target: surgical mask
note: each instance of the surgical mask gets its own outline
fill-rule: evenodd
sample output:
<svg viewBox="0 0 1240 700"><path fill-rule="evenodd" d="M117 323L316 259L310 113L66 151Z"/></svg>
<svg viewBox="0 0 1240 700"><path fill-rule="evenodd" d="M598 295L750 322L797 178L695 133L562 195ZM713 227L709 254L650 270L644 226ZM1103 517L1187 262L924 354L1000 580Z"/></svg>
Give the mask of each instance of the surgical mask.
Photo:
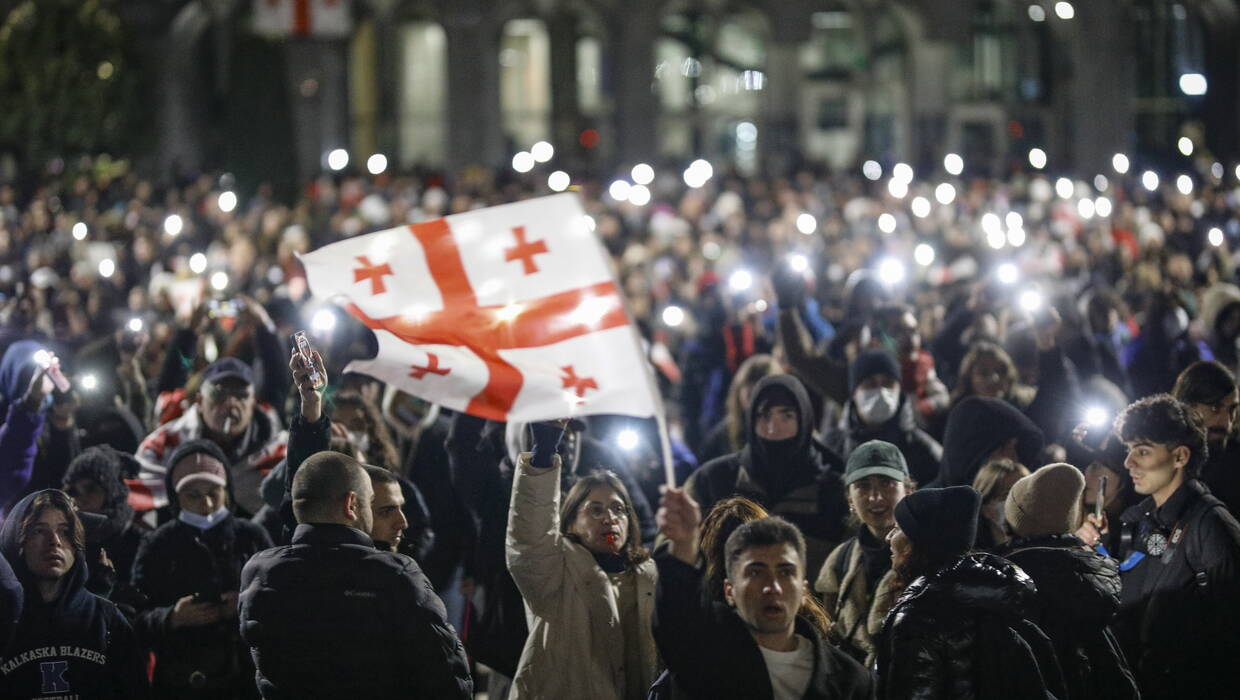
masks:
<svg viewBox="0 0 1240 700"><path fill-rule="evenodd" d="M182 522L204 531L210 529L224 520L230 512L226 507L221 507L216 511L208 515L204 516L184 509L179 512L178 519Z"/></svg>
<svg viewBox="0 0 1240 700"><path fill-rule="evenodd" d="M355 449L362 453L368 453L370 445L370 435L363 431L348 431L348 439Z"/></svg>
<svg viewBox="0 0 1240 700"><path fill-rule="evenodd" d="M890 388L858 389L854 396L854 402L860 416L865 423L875 425L883 423L894 416L899 404L900 392L898 387Z"/></svg>

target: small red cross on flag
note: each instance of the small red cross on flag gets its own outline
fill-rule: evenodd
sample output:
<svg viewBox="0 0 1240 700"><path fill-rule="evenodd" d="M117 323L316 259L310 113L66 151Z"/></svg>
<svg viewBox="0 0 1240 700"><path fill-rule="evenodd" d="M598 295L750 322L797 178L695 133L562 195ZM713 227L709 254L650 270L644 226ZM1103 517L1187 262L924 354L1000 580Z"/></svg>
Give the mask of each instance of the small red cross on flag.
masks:
<svg viewBox="0 0 1240 700"><path fill-rule="evenodd" d="M444 406L494 420L528 422L599 413L644 416L656 415L657 404L649 369L606 258L576 195L568 193L458 214L441 219L347 239L301 256L315 297L335 300L376 333L379 350L376 358L351 362L347 370L365 373Z"/></svg>

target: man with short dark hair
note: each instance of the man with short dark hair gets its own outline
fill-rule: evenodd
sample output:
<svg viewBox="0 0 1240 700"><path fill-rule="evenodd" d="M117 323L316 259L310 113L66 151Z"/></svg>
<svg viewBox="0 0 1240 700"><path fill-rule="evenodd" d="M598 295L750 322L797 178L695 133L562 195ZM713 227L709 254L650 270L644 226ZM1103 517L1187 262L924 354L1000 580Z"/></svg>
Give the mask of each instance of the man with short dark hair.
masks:
<svg viewBox="0 0 1240 700"><path fill-rule="evenodd" d="M377 548L389 551L398 551L405 529L410 525L403 511L405 501L398 478L388 470L373 465L365 465L364 469L370 480L374 495L371 505L373 523L370 532Z"/></svg>
<svg viewBox="0 0 1240 700"><path fill-rule="evenodd" d="M1121 515L1121 608L1114 629L1138 678L1144 698L1223 697L1235 691L1230 671L1231 656L1240 645L1240 631L1235 624L1240 608L1240 525L1198 479L1207 455L1207 436L1198 414L1168 394L1158 394L1133 403L1116 419L1115 430L1129 450L1124 465L1131 475L1135 491L1148 497Z"/></svg>
<svg viewBox="0 0 1240 700"><path fill-rule="evenodd" d="M259 689L265 700L355 697L378 698L472 698L472 684L463 647L447 619L444 607L414 559L397 553L377 550L372 539L374 487L364 468L356 460L340 453L327 451L311 455L297 467L288 492L298 524L289 545L274 548L253 556L242 571L241 632L252 651ZM318 419L322 398L309 377L309 368L294 358L294 376L308 421Z"/></svg>
<svg viewBox="0 0 1240 700"><path fill-rule="evenodd" d="M1194 363L1181 372L1172 391L1174 397L1196 411L1207 432L1208 456L1201 470L1201 480L1217 498L1224 502L1233 516L1240 512L1240 441L1232 440L1240 398L1235 377L1227 367L1215 361L1200 361Z"/></svg>

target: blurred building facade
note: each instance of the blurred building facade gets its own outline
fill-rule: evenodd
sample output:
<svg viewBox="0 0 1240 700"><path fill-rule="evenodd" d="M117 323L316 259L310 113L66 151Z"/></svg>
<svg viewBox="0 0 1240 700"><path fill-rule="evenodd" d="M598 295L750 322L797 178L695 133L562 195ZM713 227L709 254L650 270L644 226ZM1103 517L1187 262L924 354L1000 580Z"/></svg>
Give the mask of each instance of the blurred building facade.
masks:
<svg viewBox="0 0 1240 700"><path fill-rule="evenodd" d="M958 152L977 174L1004 172L1035 147L1046 150L1049 168L1101 173L1117 151L1173 163L1183 135L1197 144L1195 156L1233 164L1240 155L1240 4L1234 0L766 0L127 0L114 6L152 75L149 94L159 140L153 156L163 168L218 167L227 155L252 155L306 177L319 170L328 151L344 147L359 165L370 153L384 153L395 165L451 169L500 165L541 139L552 143L564 168L611 168L642 160L685 163L699 156L749 169L779 169L809 161L846 169L868 158L908 161L922 173L939 169L944 151ZM1206 78L1205 94L1197 93L1194 74Z"/></svg>

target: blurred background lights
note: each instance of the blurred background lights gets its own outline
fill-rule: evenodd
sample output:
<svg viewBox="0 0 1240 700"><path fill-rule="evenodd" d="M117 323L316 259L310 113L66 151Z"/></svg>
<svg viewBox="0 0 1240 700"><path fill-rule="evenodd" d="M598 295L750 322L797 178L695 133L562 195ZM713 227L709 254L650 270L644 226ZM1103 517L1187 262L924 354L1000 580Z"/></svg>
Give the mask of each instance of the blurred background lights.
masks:
<svg viewBox="0 0 1240 700"><path fill-rule="evenodd" d="M1030 313L1038 311L1043 306L1043 298L1041 292L1035 289L1029 289L1022 291L1017 301L1021 308Z"/></svg>
<svg viewBox="0 0 1240 700"><path fill-rule="evenodd" d="M1180 174L1176 180L1176 185L1177 189L1181 194L1188 195L1192 193L1193 189L1193 182L1191 177L1185 174Z"/></svg>
<svg viewBox="0 0 1240 700"><path fill-rule="evenodd" d="M962 173L964 165L963 159L960 155L953 153L949 153L945 155L943 163L945 171L953 176L957 176Z"/></svg>
<svg viewBox="0 0 1240 700"><path fill-rule="evenodd" d="M1099 406L1092 406L1087 408L1084 415L1085 421L1090 427L1101 427L1105 425L1109 417L1108 412L1103 408Z"/></svg>
<svg viewBox="0 0 1240 700"><path fill-rule="evenodd" d="M230 213L236 208L238 201L237 195L231 191L225 191L220 193L217 200L217 204L220 210L225 213Z"/></svg>
<svg viewBox="0 0 1240 700"><path fill-rule="evenodd" d="M893 179L900 180L907 184L912 182L914 175L912 167L905 163L897 163L892 170L892 175Z"/></svg>
<svg viewBox="0 0 1240 700"><path fill-rule="evenodd" d="M748 270L741 269L732 273L729 278L729 286L733 292L742 292L747 290L752 286L753 280L752 274Z"/></svg>
<svg viewBox="0 0 1240 700"><path fill-rule="evenodd" d="M1035 22L1043 22L1046 18L1045 10L1039 4L1031 4L1028 8L1028 15L1031 20Z"/></svg>
<svg viewBox="0 0 1240 700"><path fill-rule="evenodd" d="M1177 146L1180 153L1185 156L1191 156L1194 151L1194 145L1192 140L1186 136L1178 138Z"/></svg>
<svg viewBox="0 0 1240 700"><path fill-rule="evenodd" d="M1120 174L1124 174L1128 172L1130 165L1129 160L1125 154L1118 153L1112 156L1112 166L1115 171Z"/></svg>
<svg viewBox="0 0 1240 700"><path fill-rule="evenodd" d="M323 308L315 312L311 320L311 326L314 331L321 333L327 333L333 331L337 323L337 318L335 313L329 309Z"/></svg>
<svg viewBox="0 0 1240 700"><path fill-rule="evenodd" d="M883 213L878 217L877 222L878 228L884 233L890 234L895 231L897 223L896 219L891 213Z"/></svg>
<svg viewBox="0 0 1240 700"><path fill-rule="evenodd" d="M533 169L536 162L534 157L529 151L520 151L513 156L512 161L512 168L519 173L526 173Z"/></svg>
<svg viewBox="0 0 1240 700"><path fill-rule="evenodd" d="M1142 184L1148 191L1153 192L1159 187L1159 178L1157 174L1151 170L1147 170L1142 173L1141 180Z"/></svg>
<svg viewBox="0 0 1240 700"><path fill-rule="evenodd" d="M134 333L138 333L142 331L144 326L143 321L139 318L135 317L130 319L127 323L126 326L129 331Z"/></svg>
<svg viewBox="0 0 1240 700"><path fill-rule="evenodd" d="M1109 187L1109 181L1104 175L1100 174L1095 176L1093 183L1096 190L1100 192L1105 192Z"/></svg>
<svg viewBox="0 0 1240 700"><path fill-rule="evenodd" d="M331 150L327 157L327 163L329 168L334 171L340 171L347 167L349 160L349 153L344 149L339 148Z"/></svg>
<svg viewBox="0 0 1240 700"><path fill-rule="evenodd" d="M1217 180L1221 180L1224 175L1224 168L1222 164L1218 162L1212 164L1210 169L1212 177Z"/></svg>
<svg viewBox="0 0 1240 700"><path fill-rule="evenodd" d="M924 243L920 243L915 247L913 255L916 263L922 266L929 266L935 261L935 250L931 245Z"/></svg>
<svg viewBox="0 0 1240 700"><path fill-rule="evenodd" d="M954 186L949 183L942 183L935 188L935 198L940 204L945 205L951 204L955 200L956 192Z"/></svg>
<svg viewBox="0 0 1240 700"><path fill-rule="evenodd" d="M627 180L617 180L612 182L608 189L609 196L616 201L627 201L629 197L632 186Z"/></svg>
<svg viewBox="0 0 1240 700"><path fill-rule="evenodd" d="M529 152L534 160L539 163L545 163L549 161L553 158L555 150L553 146L548 141L538 141L531 147Z"/></svg>
<svg viewBox="0 0 1240 700"><path fill-rule="evenodd" d="M796 227L799 232L806 235L811 235L817 230L817 223L816 219L812 214L806 213L801 213L796 219Z"/></svg>
<svg viewBox="0 0 1240 700"><path fill-rule="evenodd" d="M202 253L195 253L190 257L189 262L190 270L195 274L202 274L206 269L208 264L207 257Z"/></svg>
<svg viewBox="0 0 1240 700"><path fill-rule="evenodd" d="M795 253L788 256L787 261L790 269L796 272L803 272L808 269L808 258L802 254Z"/></svg>
<svg viewBox="0 0 1240 700"><path fill-rule="evenodd" d="M709 162L703 159L697 159L690 164L683 174L684 181L689 188L698 188L703 186L713 175L713 168Z"/></svg>
<svg viewBox="0 0 1240 700"><path fill-rule="evenodd" d="M1062 199L1067 199L1072 196L1074 189L1072 181L1065 177L1061 177L1056 180L1055 187L1056 194Z"/></svg>
<svg viewBox="0 0 1240 700"><path fill-rule="evenodd" d="M651 192L646 186L640 184L631 186L629 192L628 201L635 206L644 206L651 201Z"/></svg>
<svg viewBox="0 0 1240 700"><path fill-rule="evenodd" d="M985 232L987 244L992 248L996 250L1002 249L1006 244L1006 237L1003 231L999 229L996 229Z"/></svg>
<svg viewBox="0 0 1240 700"><path fill-rule="evenodd" d="M654 179L655 174L653 168L649 165L645 163L639 163L632 168L631 173L632 180L639 185L649 185Z"/></svg>
<svg viewBox="0 0 1240 700"><path fill-rule="evenodd" d="M570 177L564 170L557 170L549 174L547 183L550 190L557 192L561 192L567 189L572 181Z"/></svg>
<svg viewBox="0 0 1240 700"><path fill-rule="evenodd" d="M640 442L640 436L635 430L626 428L618 433L616 439L616 443L622 450L631 451L637 448Z"/></svg>
<svg viewBox="0 0 1240 700"><path fill-rule="evenodd" d="M171 236L177 236L183 231L183 220L179 215L171 214L165 218L163 226L166 233Z"/></svg>
<svg viewBox="0 0 1240 700"><path fill-rule="evenodd" d="M911 201L910 208L915 217L922 218L927 217L931 211L931 204L928 199L922 196L917 196Z"/></svg>
<svg viewBox="0 0 1240 700"><path fill-rule="evenodd" d="M98 266L99 275L104 278L111 278L115 271L115 263L111 258L106 258L101 260Z"/></svg>
<svg viewBox="0 0 1240 700"><path fill-rule="evenodd" d="M1022 247L1026 240L1026 234L1023 228L1014 228L1007 231L1007 243L1013 247Z"/></svg>
<svg viewBox="0 0 1240 700"><path fill-rule="evenodd" d="M998 216L992 212L988 212L982 216L980 222L982 230L987 233L1001 230L1001 222Z"/></svg>
<svg viewBox="0 0 1240 700"><path fill-rule="evenodd" d="M685 313L681 307L674 305L670 305L665 307L661 315L662 320L665 325L669 327L678 327L685 321Z"/></svg>
<svg viewBox="0 0 1240 700"><path fill-rule="evenodd" d="M877 162L873 160L866 160L862 166L862 172L863 176L872 181L877 181L882 177L883 171L882 166Z"/></svg>
<svg viewBox="0 0 1240 700"><path fill-rule="evenodd" d="M1112 204L1109 198L1103 196L1097 198L1094 203L1095 207L1095 213L1100 217L1109 217L1112 212Z"/></svg>
<svg viewBox="0 0 1240 700"><path fill-rule="evenodd" d="M1207 94L1208 84L1206 77L1199 73L1184 73L1179 78L1179 85L1181 92L1189 96L1199 96Z"/></svg>
<svg viewBox="0 0 1240 700"><path fill-rule="evenodd" d="M1028 154L1028 159L1031 166L1037 169L1043 169L1047 163L1047 156L1044 150L1040 148L1032 148Z"/></svg>
<svg viewBox="0 0 1240 700"><path fill-rule="evenodd" d="M379 175L386 171L388 164L387 157L383 154L377 153L371 155L367 160L367 171L372 175Z"/></svg>
<svg viewBox="0 0 1240 700"><path fill-rule="evenodd" d="M1061 1L1055 4L1054 8L1056 16L1063 20L1070 20L1074 18L1075 14L1075 10L1071 2Z"/></svg>
<svg viewBox="0 0 1240 700"><path fill-rule="evenodd" d="M1088 198L1084 198L1079 200L1077 205L1078 215L1083 219L1087 220L1092 219L1096 212L1095 202Z"/></svg>
<svg viewBox="0 0 1240 700"><path fill-rule="evenodd" d="M888 285L896 285L903 281L905 276L905 266L898 260L890 257L881 261L878 267L878 274L880 281Z"/></svg>
<svg viewBox="0 0 1240 700"><path fill-rule="evenodd" d="M894 177L888 182L888 191L892 197L899 199L904 198L908 193L908 182Z"/></svg>
<svg viewBox="0 0 1240 700"><path fill-rule="evenodd" d="M1012 211L1006 214L1004 221L1006 225L1009 229L1017 229L1023 227L1023 217L1018 212Z"/></svg>
<svg viewBox="0 0 1240 700"><path fill-rule="evenodd" d="M77 222L73 226L71 230L74 239L80 241L85 239L88 233L88 229L85 223L81 222Z"/></svg>
<svg viewBox="0 0 1240 700"><path fill-rule="evenodd" d="M1221 246L1224 240L1224 235L1222 230L1218 227L1214 227L1209 229L1207 237L1210 244L1217 247Z"/></svg>
<svg viewBox="0 0 1240 700"><path fill-rule="evenodd" d="M212 274L210 278L210 283L213 289L219 291L223 291L228 287L229 281L228 275L225 272L219 271Z"/></svg>
<svg viewBox="0 0 1240 700"><path fill-rule="evenodd" d="M98 387L98 377L94 374L85 374L80 377L79 383L83 390L92 391Z"/></svg>

